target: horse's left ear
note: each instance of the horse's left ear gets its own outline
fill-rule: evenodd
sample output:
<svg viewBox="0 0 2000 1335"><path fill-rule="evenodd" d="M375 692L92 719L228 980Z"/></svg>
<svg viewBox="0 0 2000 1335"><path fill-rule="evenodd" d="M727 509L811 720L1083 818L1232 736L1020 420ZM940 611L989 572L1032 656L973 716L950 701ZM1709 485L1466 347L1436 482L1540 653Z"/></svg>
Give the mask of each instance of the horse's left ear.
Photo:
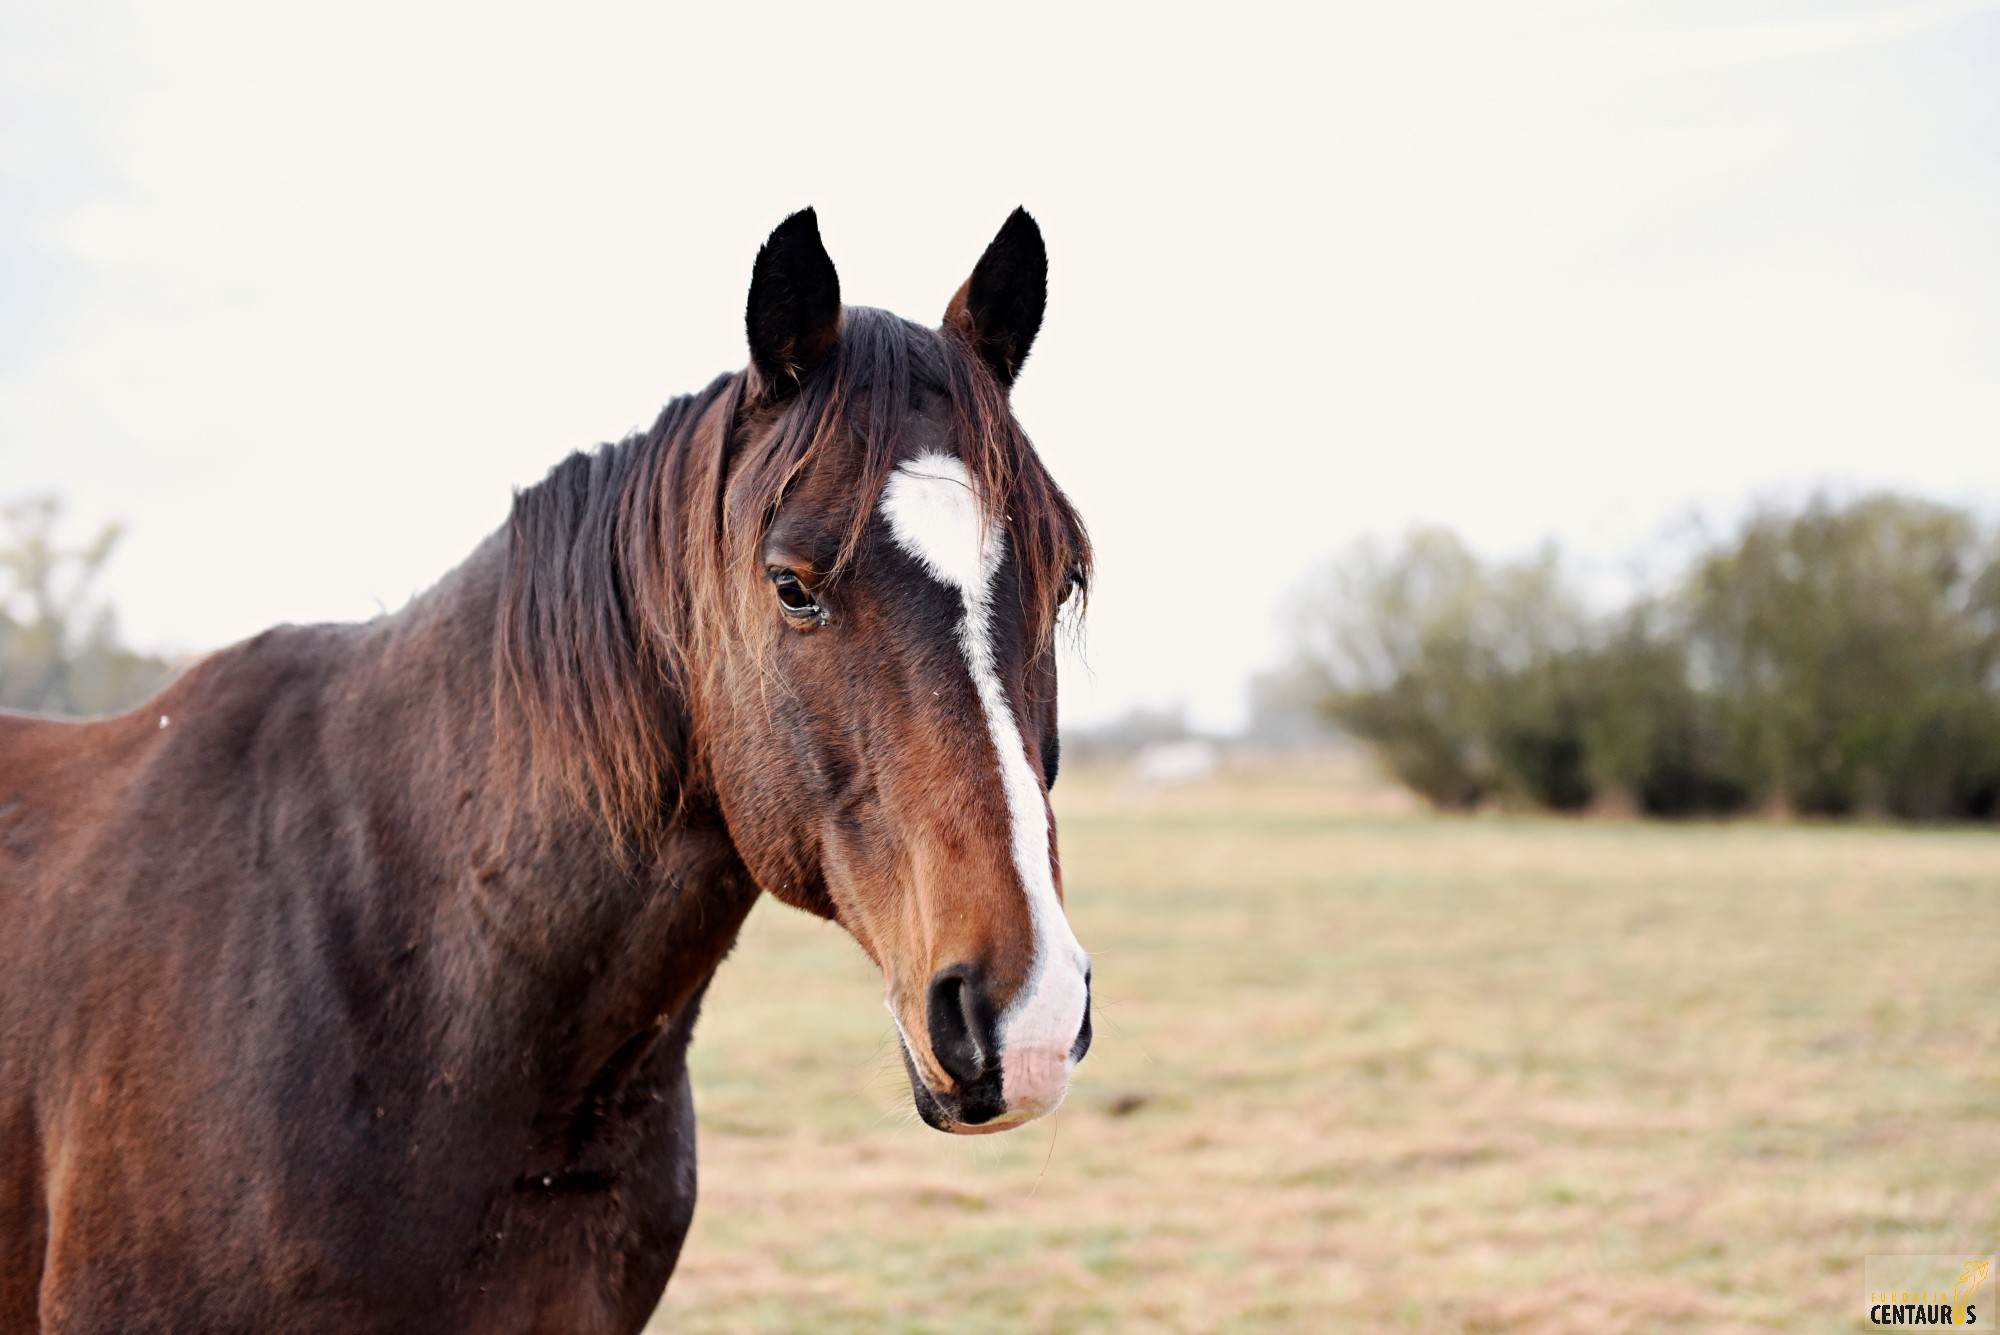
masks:
<svg viewBox="0 0 2000 1335"><path fill-rule="evenodd" d="M945 322L961 332L1005 387L1013 384L1041 326L1047 302L1047 254L1039 227L1024 208L1017 208L1008 218L946 310Z"/></svg>

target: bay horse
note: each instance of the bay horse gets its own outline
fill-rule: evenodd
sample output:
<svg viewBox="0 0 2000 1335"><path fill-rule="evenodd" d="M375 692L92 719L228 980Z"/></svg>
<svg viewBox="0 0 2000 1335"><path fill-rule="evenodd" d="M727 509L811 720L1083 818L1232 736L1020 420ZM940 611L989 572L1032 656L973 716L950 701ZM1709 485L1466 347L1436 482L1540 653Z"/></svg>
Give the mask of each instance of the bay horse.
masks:
<svg viewBox="0 0 2000 1335"><path fill-rule="evenodd" d="M1089 1043L1090 962L1066 923L1048 792L1059 763L1053 642L1061 609L1088 586L1085 530L1018 427L1008 397L1046 309L1046 249L1026 211L1011 215L933 329L842 302L811 210L778 225L755 259L747 305L749 366L667 406L650 429L559 463L467 561L399 612L362 625L283 626L206 658L136 711L92 722L0 717L0 1332L637 1332L674 1268L695 1205L695 1124L685 1058L703 992L760 892L841 924L880 967L917 1110L930 1126L958 1134L1010 1128L1055 1108Z"/></svg>

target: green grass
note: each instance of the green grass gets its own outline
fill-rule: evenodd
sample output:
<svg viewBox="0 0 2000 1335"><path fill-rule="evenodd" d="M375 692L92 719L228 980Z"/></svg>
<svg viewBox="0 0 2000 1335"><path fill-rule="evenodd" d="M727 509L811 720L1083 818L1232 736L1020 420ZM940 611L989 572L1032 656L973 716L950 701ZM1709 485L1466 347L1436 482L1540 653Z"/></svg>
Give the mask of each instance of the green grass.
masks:
<svg viewBox="0 0 2000 1335"><path fill-rule="evenodd" d="M1245 769L1167 793L1132 792L1108 772L1067 774L1057 799L1073 923L1096 961L1097 1043L1057 1117L998 1138L948 1139L913 1122L878 977L839 929L762 904L710 995L695 1047L703 1187L694 1232L655 1325L677 1331L1823 1331L1858 1326L1868 1253L1995 1251L2000 1225L2000 835L1989 831L1424 818L1331 767Z"/></svg>

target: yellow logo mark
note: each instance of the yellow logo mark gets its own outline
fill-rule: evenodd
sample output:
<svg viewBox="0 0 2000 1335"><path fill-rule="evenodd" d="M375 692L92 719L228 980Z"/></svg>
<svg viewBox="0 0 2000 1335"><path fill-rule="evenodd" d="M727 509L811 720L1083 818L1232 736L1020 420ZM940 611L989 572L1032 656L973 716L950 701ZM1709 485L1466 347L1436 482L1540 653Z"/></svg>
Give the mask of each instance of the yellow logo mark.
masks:
<svg viewBox="0 0 2000 1335"><path fill-rule="evenodd" d="M1966 1308L1988 1277L1992 1263L1991 1258L1978 1258L1967 1262L1956 1281L1954 1293L1954 1321L1963 1321L1966 1314Z"/></svg>

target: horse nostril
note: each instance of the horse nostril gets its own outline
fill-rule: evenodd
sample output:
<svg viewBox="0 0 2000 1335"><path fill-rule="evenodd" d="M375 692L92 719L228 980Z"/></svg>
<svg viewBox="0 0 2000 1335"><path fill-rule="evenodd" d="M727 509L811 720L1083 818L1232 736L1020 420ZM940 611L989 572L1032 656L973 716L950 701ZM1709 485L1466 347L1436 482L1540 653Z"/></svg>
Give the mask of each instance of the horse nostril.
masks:
<svg viewBox="0 0 2000 1335"><path fill-rule="evenodd" d="M938 972L928 988L926 1011L927 1027L933 1054L946 1072L963 1088L975 1084L993 1067L992 1014L979 983L960 965Z"/></svg>
<svg viewBox="0 0 2000 1335"><path fill-rule="evenodd" d="M1070 1052L1070 1059L1072 1063L1080 1062L1088 1052L1092 1039L1091 996L1091 983L1090 972L1086 970L1085 979L1086 995L1082 1021L1077 1035Z"/></svg>

